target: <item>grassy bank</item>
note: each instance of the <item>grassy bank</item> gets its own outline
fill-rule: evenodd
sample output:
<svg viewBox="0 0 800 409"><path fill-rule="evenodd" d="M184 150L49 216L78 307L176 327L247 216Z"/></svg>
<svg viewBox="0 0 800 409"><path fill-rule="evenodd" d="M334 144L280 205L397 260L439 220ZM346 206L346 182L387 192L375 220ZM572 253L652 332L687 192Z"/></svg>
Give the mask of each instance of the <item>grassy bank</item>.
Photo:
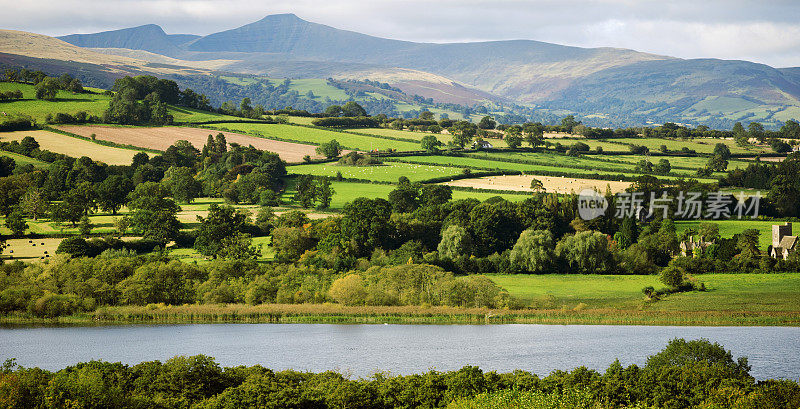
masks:
<svg viewBox="0 0 800 409"><path fill-rule="evenodd" d="M404 306L400 307L349 307L336 304L267 304L255 306L241 304L195 305L172 306L154 305L138 307L103 307L94 312L50 319L35 318L25 315L0 316L0 325L92 325L147 324L222 323L320 323L343 324L539 324L628 325L715 326L800 326L800 316L797 312L777 311L677 311L642 309L549 309L493 310L481 308L429 307Z"/></svg>

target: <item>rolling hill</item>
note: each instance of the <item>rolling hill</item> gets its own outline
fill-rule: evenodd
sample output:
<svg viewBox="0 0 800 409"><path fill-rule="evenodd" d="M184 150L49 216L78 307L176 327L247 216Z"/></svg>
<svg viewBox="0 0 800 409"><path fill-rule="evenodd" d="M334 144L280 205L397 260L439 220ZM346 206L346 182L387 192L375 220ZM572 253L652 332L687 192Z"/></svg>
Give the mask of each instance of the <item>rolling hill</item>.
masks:
<svg viewBox="0 0 800 409"><path fill-rule="evenodd" d="M25 63L18 57L48 59L37 63L57 64L58 60L98 66L107 73L148 72L190 78L222 72L258 75L274 78L304 78L369 79L388 83L408 94L461 105L517 103L527 105L525 116L575 113L594 124L631 125L669 121L727 127L738 121L760 121L773 127L788 119L800 117L800 68L779 69L751 62L710 59L681 59L618 48L581 48L528 40L457 43L420 43L380 38L306 21L292 14L278 14L240 27L203 36L188 34L167 34L160 26L148 25L93 34L78 34L61 37L60 50L67 43L93 55L92 59L74 59L60 52L55 55L47 48L26 52L24 44L7 47L0 41L0 63Z"/></svg>

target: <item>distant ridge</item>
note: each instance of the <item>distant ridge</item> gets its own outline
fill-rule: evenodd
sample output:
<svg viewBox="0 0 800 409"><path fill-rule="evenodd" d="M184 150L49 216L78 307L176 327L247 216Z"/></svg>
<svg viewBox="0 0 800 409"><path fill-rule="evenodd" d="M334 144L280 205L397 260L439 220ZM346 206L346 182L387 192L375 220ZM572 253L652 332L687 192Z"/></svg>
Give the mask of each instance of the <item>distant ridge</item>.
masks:
<svg viewBox="0 0 800 409"><path fill-rule="evenodd" d="M406 87L425 96L442 96L460 92L458 86L475 88L491 96L550 109L565 110L640 123L645 120L727 121L761 119L775 123L800 116L800 68L776 68L750 62L709 59L682 59L617 48L581 48L530 40L517 40L435 44L386 39L306 21L293 14L275 14L239 27L204 36L168 35L159 26L149 25L100 33L63 36L63 40L82 47L116 49L118 55L135 55L123 49L142 50L186 61L231 60L230 65L218 69L251 74L278 75L296 78L366 78L393 83L397 77L395 69L413 70L417 78L405 80ZM439 79L435 90L429 92L426 74L455 81L444 90ZM463 101L474 101L483 97L471 96Z"/></svg>
<svg viewBox="0 0 800 409"><path fill-rule="evenodd" d="M160 26L153 24L148 24L141 26L92 34L75 34L57 37L62 40L80 47L91 48L121 48L137 50L143 50L163 55L174 56L181 52L180 46L201 36L184 34L170 35L166 34Z"/></svg>

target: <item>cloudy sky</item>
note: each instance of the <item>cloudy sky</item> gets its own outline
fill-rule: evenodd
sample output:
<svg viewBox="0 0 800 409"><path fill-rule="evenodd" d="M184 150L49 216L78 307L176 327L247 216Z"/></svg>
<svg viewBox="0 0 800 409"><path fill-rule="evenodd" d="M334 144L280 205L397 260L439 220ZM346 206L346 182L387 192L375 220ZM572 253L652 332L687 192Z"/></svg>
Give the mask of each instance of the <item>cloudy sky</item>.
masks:
<svg viewBox="0 0 800 409"><path fill-rule="evenodd" d="M796 0L526 0L415 0L403 1L363 0L321 1L299 0L0 0L0 28L22 30L51 35L95 32L152 23L159 24L169 33L207 34L247 24L269 14L294 13L307 20L377 36L414 41L447 42L511 39L531 39L585 47L612 46L687 58L708 57L751 60L778 67L800 66L800 1Z"/></svg>

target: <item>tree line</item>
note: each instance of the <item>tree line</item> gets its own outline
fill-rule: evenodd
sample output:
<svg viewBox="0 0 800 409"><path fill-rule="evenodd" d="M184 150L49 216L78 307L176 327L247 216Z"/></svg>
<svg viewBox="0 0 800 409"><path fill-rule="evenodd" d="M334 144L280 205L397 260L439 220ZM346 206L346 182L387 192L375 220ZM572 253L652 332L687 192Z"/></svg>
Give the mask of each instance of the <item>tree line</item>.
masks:
<svg viewBox="0 0 800 409"><path fill-rule="evenodd" d="M81 363L53 372L35 368L23 368L10 359L0 369L0 403L9 408L55 408L69 406L93 408L130 408L151 407L174 408L345 408L368 409L409 408L495 408L499 404L523 408L561 407L580 408L701 408L724 407L741 409L750 408L787 408L800 406L800 384L790 380L755 381L746 358L734 359L731 353L718 344L703 340L674 339L660 352L649 357L643 366L633 365L623 367L618 360L602 372L580 367L570 371L556 371L543 377L521 370L508 373L485 372L477 367L467 366L455 371L431 371L420 374L400 376L379 373L366 379L352 379L336 372L313 373L288 370L278 372L259 366L222 367L211 358L203 355L174 357L164 362L150 361L132 365L99 361Z"/></svg>

